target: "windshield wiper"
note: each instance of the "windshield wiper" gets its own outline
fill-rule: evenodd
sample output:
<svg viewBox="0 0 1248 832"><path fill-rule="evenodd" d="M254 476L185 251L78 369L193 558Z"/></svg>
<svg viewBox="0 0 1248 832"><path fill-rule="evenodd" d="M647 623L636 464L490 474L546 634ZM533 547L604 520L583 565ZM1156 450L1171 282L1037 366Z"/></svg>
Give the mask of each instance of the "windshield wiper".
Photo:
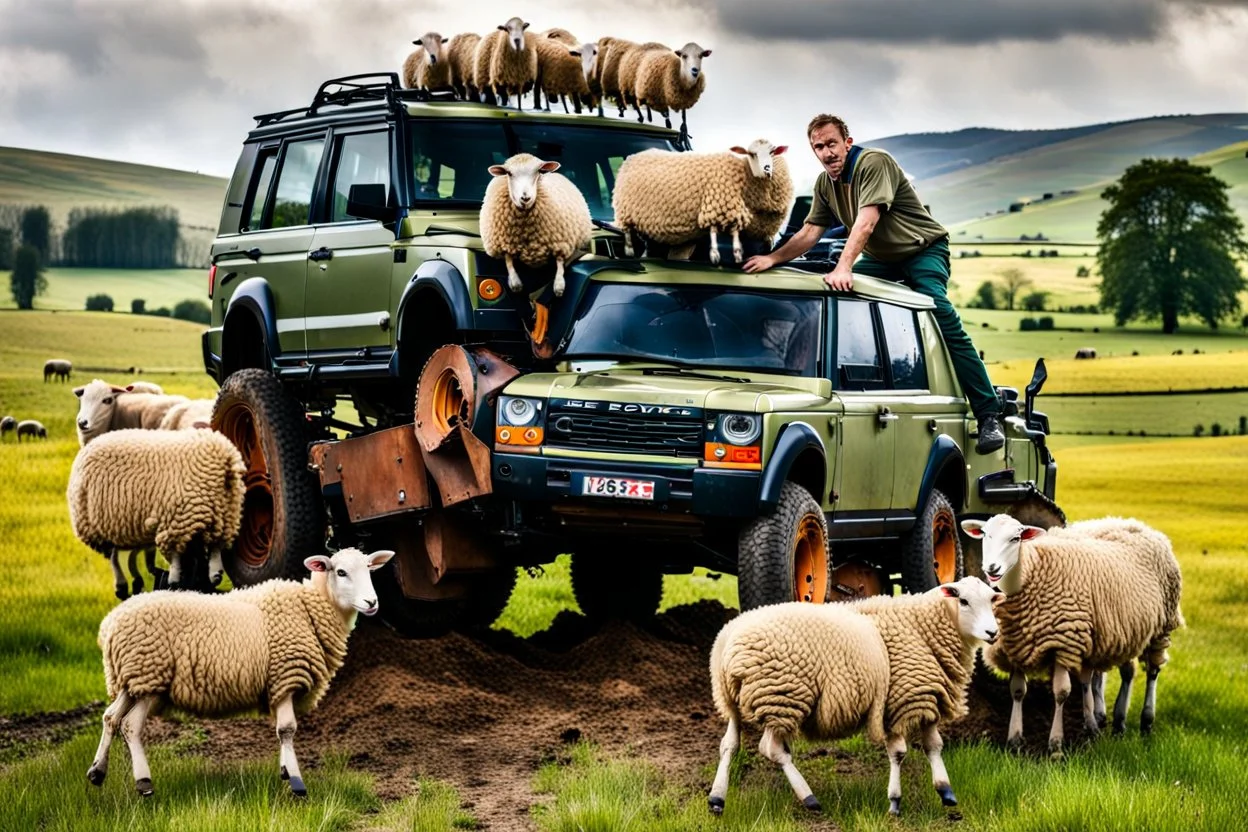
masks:
<svg viewBox="0 0 1248 832"><path fill-rule="evenodd" d="M598 219L591 219L591 221L596 227L613 232L622 236L624 235L623 230L605 221Z"/></svg>
<svg viewBox="0 0 1248 832"><path fill-rule="evenodd" d="M748 379L721 374L714 374L695 370L679 366L657 367L646 368L642 370L643 375L662 375L685 376L718 380L725 380L737 383L749 383Z"/></svg>

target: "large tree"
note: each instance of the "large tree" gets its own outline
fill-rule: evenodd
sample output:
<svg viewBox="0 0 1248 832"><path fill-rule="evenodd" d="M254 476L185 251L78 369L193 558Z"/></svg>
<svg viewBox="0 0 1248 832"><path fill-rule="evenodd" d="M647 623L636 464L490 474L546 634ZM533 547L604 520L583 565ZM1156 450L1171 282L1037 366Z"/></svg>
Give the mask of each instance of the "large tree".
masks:
<svg viewBox="0 0 1248 832"><path fill-rule="evenodd" d="M38 251L31 245L22 245L17 249L14 259L14 266L10 278L12 296L19 309L32 309L34 297L46 291L46 279L42 271Z"/></svg>
<svg viewBox="0 0 1248 832"><path fill-rule="evenodd" d="M1118 325L1134 319L1161 319L1164 333L1176 332L1180 315L1196 315L1215 329L1219 321L1240 309L1237 295L1246 285L1235 258L1248 255L1242 224L1229 204L1226 183L1212 175L1211 169L1181 159L1165 160L1145 159L1129 168L1120 179L1101 194L1110 203L1097 225L1100 242L1098 262L1102 276L1102 308L1112 308Z"/></svg>
<svg viewBox="0 0 1248 832"><path fill-rule="evenodd" d="M1020 268L1012 267L998 272L998 276L1002 279L1004 299L1008 310L1014 310L1016 301L1022 289L1031 286L1032 282Z"/></svg>
<svg viewBox="0 0 1248 832"><path fill-rule="evenodd" d="M38 252L41 263L48 263L51 246L51 223L49 210L44 206L32 206L24 209L21 220L21 235L23 244L33 246Z"/></svg>

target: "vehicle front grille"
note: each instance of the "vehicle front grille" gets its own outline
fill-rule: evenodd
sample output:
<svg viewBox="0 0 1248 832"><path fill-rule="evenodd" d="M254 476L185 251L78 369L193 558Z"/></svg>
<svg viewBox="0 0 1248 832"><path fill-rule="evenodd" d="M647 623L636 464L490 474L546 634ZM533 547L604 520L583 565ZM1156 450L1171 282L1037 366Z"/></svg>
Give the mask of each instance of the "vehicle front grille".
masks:
<svg viewBox="0 0 1248 832"><path fill-rule="evenodd" d="M559 411L552 411L548 414L545 443L548 447L671 456L678 458L701 458L703 451L702 419L695 417L648 417L639 415L605 414Z"/></svg>

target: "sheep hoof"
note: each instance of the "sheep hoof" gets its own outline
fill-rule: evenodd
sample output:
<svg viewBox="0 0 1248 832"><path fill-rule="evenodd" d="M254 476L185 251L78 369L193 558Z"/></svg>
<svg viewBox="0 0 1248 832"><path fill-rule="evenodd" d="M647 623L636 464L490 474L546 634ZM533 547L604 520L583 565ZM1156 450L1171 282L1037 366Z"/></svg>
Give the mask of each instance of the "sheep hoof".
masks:
<svg viewBox="0 0 1248 832"><path fill-rule="evenodd" d="M1095 718L1098 729L1102 730L1106 727L1107 723L1107 715L1104 713L1096 713Z"/></svg>
<svg viewBox="0 0 1248 832"><path fill-rule="evenodd" d="M137 780L136 781L136 790L138 794L144 797L148 797L152 795L154 790L150 778L142 778Z"/></svg>
<svg viewBox="0 0 1248 832"><path fill-rule="evenodd" d="M223 579L223 572L218 572L210 575L210 582L211 586L215 587L219 586Z"/></svg>
<svg viewBox="0 0 1248 832"><path fill-rule="evenodd" d="M743 260L743 249L739 247L734 247L733 252L734 262L740 264Z"/></svg>
<svg viewBox="0 0 1248 832"><path fill-rule="evenodd" d="M297 797L306 797L307 793L306 788L301 778L296 776L289 779L291 792Z"/></svg>
<svg viewBox="0 0 1248 832"><path fill-rule="evenodd" d="M1023 738L1020 734L1016 736L1010 736L1007 740L1007 749L1013 752L1021 752L1023 748Z"/></svg>
<svg viewBox="0 0 1248 832"><path fill-rule="evenodd" d="M722 815L725 805L724 797L714 796L708 797L708 805L711 813L717 815Z"/></svg>
<svg viewBox="0 0 1248 832"><path fill-rule="evenodd" d="M1112 735L1121 735L1125 733L1125 719L1121 719L1115 718L1112 728Z"/></svg>
<svg viewBox="0 0 1248 832"><path fill-rule="evenodd" d="M563 280L559 280L554 282L553 289L554 294L556 297L560 297L563 295L565 288L565 284Z"/></svg>
<svg viewBox="0 0 1248 832"><path fill-rule="evenodd" d="M141 577L135 577L131 585L131 593L136 595L142 592L144 588L144 583Z"/></svg>
<svg viewBox="0 0 1248 832"><path fill-rule="evenodd" d="M1147 736L1151 734L1154 721L1152 715L1146 715L1141 718L1140 731L1142 736Z"/></svg>
<svg viewBox="0 0 1248 832"><path fill-rule="evenodd" d="M944 806L956 806L958 803L954 793L950 786L946 785L937 787L936 790L940 796Z"/></svg>
<svg viewBox="0 0 1248 832"><path fill-rule="evenodd" d="M523 291L523 282L517 277L510 277L508 281L508 286L511 292L519 292Z"/></svg>
<svg viewBox="0 0 1248 832"><path fill-rule="evenodd" d="M115 585L115 596L122 601L126 600L129 596L128 586L123 582Z"/></svg>
<svg viewBox="0 0 1248 832"><path fill-rule="evenodd" d="M901 799L899 798L890 798L889 815L896 817L900 817L901 813Z"/></svg>
<svg viewBox="0 0 1248 832"><path fill-rule="evenodd" d="M1050 742L1049 746L1050 760L1055 761L1059 761L1064 759L1061 740L1056 742Z"/></svg>
<svg viewBox="0 0 1248 832"><path fill-rule="evenodd" d="M102 786L106 778L107 770L99 768L94 764L88 769L87 778L92 785L98 786Z"/></svg>
<svg viewBox="0 0 1248 832"><path fill-rule="evenodd" d="M721 262L721 259L717 248L712 248L709 253L709 259L712 264L717 265Z"/></svg>
<svg viewBox="0 0 1248 832"><path fill-rule="evenodd" d="M802 802L805 808L813 812L821 812L822 808L819 802L815 796L812 794L806 797Z"/></svg>

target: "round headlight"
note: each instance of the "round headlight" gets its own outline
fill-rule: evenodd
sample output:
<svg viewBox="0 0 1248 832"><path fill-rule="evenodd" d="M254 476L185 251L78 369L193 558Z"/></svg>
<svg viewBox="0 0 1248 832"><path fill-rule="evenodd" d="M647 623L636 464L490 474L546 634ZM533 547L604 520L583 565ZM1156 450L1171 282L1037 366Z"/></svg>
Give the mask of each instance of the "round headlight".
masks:
<svg viewBox="0 0 1248 832"><path fill-rule="evenodd" d="M509 398L503 405L504 421L514 426L526 426L531 424L536 420L537 410L533 401L523 398Z"/></svg>
<svg viewBox="0 0 1248 832"><path fill-rule="evenodd" d="M758 415L738 414L729 414L721 417L720 429L723 436L729 443L737 445L749 445L756 441L761 433L761 419Z"/></svg>

